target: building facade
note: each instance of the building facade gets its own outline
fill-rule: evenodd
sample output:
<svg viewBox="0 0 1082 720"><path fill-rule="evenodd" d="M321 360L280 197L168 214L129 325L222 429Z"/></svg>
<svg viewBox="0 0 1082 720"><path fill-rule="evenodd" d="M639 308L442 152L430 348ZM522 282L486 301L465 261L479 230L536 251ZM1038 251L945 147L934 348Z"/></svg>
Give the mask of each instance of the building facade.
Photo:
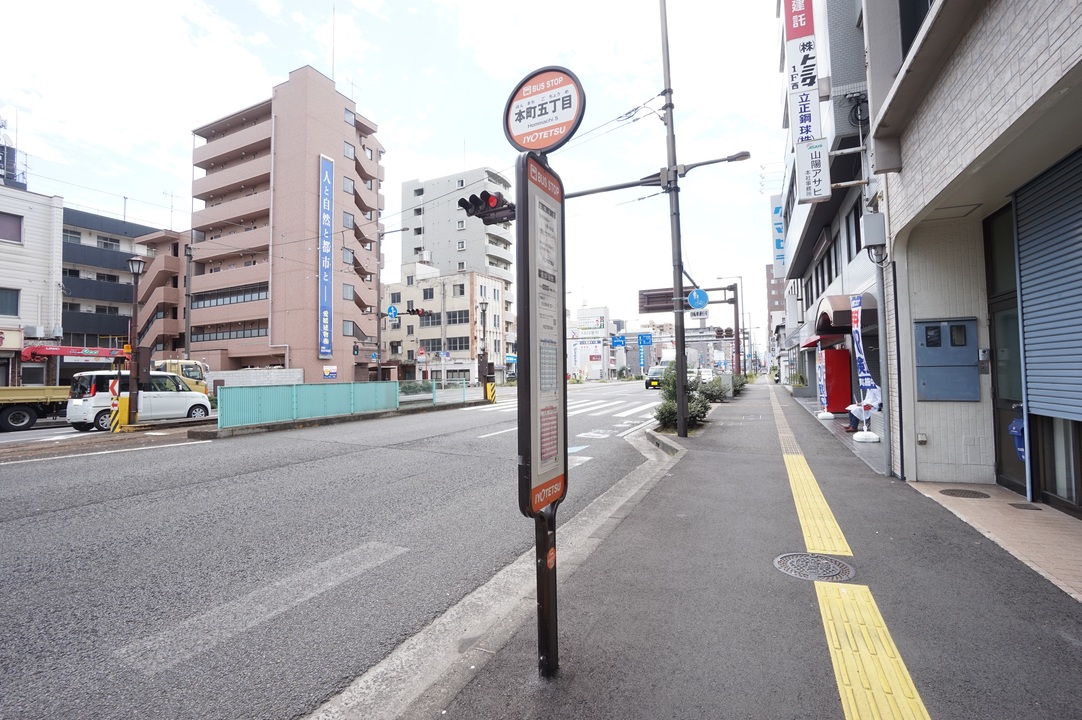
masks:
<svg viewBox="0 0 1082 720"><path fill-rule="evenodd" d="M62 320L63 285L61 273L62 261L61 239L64 217L62 198L29 192L19 187L0 186L0 385L59 385L59 372L57 363L32 362L22 363L20 356L24 345L35 343L57 343L63 333Z"/></svg>
<svg viewBox="0 0 1082 720"><path fill-rule="evenodd" d="M499 342L489 355L501 374L513 375L517 356L514 283L515 245L512 223L483 224L481 220L467 217L458 204L459 199L486 191L512 199L510 181L492 168L477 168L452 175L426 180L412 180L402 184L403 229L401 243L403 264L422 263L435 268L444 276L472 272L485 276L496 283L488 290L499 292L500 301L488 312L499 316L497 331Z"/></svg>
<svg viewBox="0 0 1082 720"><path fill-rule="evenodd" d="M139 240L154 251L139 290L139 346L155 348L154 358L190 356L207 362L213 371L272 366L304 369L304 381L366 381L375 377L376 365L370 355L377 350L378 281L383 148L375 137L376 125L356 112L355 102L335 90L333 81L308 66L291 72L288 80L274 88L271 98L195 129L193 199L204 206L194 211L190 233L158 232ZM354 344L364 349L354 356ZM190 303L190 318L183 310Z"/></svg>
<svg viewBox="0 0 1082 720"><path fill-rule="evenodd" d="M843 186L845 154L831 156L831 199L786 215L787 291L805 325L820 335L840 328L846 309L824 271L825 293L818 268L836 230L845 250L872 243L875 262L862 267L843 262L841 296L863 293L878 304L870 318L883 332L865 340L872 371L879 367L887 422L875 429L885 438L889 473L910 481L996 483L1082 516L1082 330L1074 320L1082 279L1082 116L1082 19L1072 6L1050 0L1021 3L969 0L946 3L888 0L816 1L814 15L822 81L828 77L824 114L853 98L859 146L865 148L860 190ZM803 346L814 334L786 323L788 348ZM861 90L848 73L864 61ZM809 295L818 310L808 313ZM856 222L837 222L857 213Z"/></svg>
<svg viewBox="0 0 1082 720"><path fill-rule="evenodd" d="M502 278L466 271L443 274L439 269L425 263L416 262L403 265L404 282L384 285L386 318L382 337L386 352L384 362L397 369L399 380L463 380L473 384L479 382L478 355L486 352L494 368L497 383L508 379L500 350L504 346L502 309L505 282Z"/></svg>

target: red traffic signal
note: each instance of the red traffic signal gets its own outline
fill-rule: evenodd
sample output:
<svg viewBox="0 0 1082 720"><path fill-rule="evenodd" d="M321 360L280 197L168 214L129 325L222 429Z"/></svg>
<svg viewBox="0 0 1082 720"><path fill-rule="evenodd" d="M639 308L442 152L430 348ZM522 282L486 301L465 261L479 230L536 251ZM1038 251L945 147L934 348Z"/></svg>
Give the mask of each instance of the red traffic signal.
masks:
<svg viewBox="0 0 1082 720"><path fill-rule="evenodd" d="M479 217L487 225L510 221L515 219L515 205L507 201L502 192L493 192L483 191L478 195L471 195L467 198L461 198L458 202L459 207L470 217Z"/></svg>

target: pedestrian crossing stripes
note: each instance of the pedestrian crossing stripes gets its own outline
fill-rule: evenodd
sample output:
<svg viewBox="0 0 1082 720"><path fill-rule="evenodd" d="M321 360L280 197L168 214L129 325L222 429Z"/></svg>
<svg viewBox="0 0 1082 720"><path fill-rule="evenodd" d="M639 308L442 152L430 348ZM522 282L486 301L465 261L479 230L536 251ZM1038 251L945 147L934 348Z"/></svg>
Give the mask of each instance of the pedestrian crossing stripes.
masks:
<svg viewBox="0 0 1082 720"><path fill-rule="evenodd" d="M662 402L658 400L645 403L623 400L617 401L603 400L581 400L567 403L567 417L583 414L593 417L606 416L621 418L628 418L632 417L645 419L652 416L654 409ZM488 405L478 405L460 409L464 412L490 412L513 413L518 411L518 404L516 400L507 400Z"/></svg>

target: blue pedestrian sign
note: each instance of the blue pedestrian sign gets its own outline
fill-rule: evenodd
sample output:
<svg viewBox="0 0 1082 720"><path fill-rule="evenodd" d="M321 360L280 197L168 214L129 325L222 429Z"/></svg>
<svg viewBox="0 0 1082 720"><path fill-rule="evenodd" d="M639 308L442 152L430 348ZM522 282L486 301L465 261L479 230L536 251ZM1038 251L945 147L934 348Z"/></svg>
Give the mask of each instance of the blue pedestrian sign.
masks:
<svg viewBox="0 0 1082 720"><path fill-rule="evenodd" d="M371 355L371 360L375 362L376 361L378 360L378 353L374 352Z"/></svg>
<svg viewBox="0 0 1082 720"><path fill-rule="evenodd" d="M617 335L612 337L611 345L613 348L622 347L626 347L626 336L621 335Z"/></svg>
<svg viewBox="0 0 1082 720"><path fill-rule="evenodd" d="M706 291L699 289L693 289L688 296L687 301L690 306L695 309L700 309L706 306L709 301Z"/></svg>
<svg viewBox="0 0 1082 720"><path fill-rule="evenodd" d="M393 319L398 316L398 310L396 306L392 305L387 308L387 316Z"/></svg>
<svg viewBox="0 0 1082 720"><path fill-rule="evenodd" d="M646 346L652 346L652 333L647 333L645 334L638 334L637 339L639 347Z"/></svg>

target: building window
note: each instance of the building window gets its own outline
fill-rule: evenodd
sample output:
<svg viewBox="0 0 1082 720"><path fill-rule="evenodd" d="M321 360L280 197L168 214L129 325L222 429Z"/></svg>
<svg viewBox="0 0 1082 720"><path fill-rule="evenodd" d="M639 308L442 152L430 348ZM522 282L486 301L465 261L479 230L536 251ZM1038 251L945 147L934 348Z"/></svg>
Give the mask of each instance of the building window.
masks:
<svg viewBox="0 0 1082 720"><path fill-rule="evenodd" d="M448 337L446 343L446 349L449 351L469 351L470 347L470 337Z"/></svg>
<svg viewBox="0 0 1082 720"><path fill-rule="evenodd" d="M352 126L356 125L355 124L355 113L347 108L344 111L344 121Z"/></svg>
<svg viewBox="0 0 1082 720"><path fill-rule="evenodd" d="M354 194L355 190L355 185L354 180L348 177L343 177L343 189L346 193L350 194Z"/></svg>
<svg viewBox="0 0 1082 720"><path fill-rule="evenodd" d="M401 328L401 317L396 317L391 319L390 325L390 329L397 330Z"/></svg>
<svg viewBox="0 0 1082 720"><path fill-rule="evenodd" d="M343 320L342 331L343 336L352 337L356 337L355 323L350 320Z"/></svg>
<svg viewBox="0 0 1082 720"><path fill-rule="evenodd" d="M78 231L64 229L62 237L64 243L81 244L81 233Z"/></svg>
<svg viewBox="0 0 1082 720"><path fill-rule="evenodd" d="M407 276L406 281L407 286L413 286L414 284L414 276Z"/></svg>
<svg viewBox="0 0 1082 720"><path fill-rule="evenodd" d="M452 297L461 297L465 295L465 284L455 284L453 287Z"/></svg>
<svg viewBox="0 0 1082 720"><path fill-rule="evenodd" d="M344 146L344 154L346 158L351 159L355 159L356 156L355 151L355 146L345 141Z"/></svg>
<svg viewBox="0 0 1082 720"><path fill-rule="evenodd" d="M465 241L461 240L460 240L458 241L457 242L457 250L462 251L466 250L465 249ZM458 221L461 222L463 221Z"/></svg>
<svg viewBox="0 0 1082 720"><path fill-rule="evenodd" d="M407 335L410 336L414 335L414 326L412 325L407 325Z"/></svg>
<svg viewBox="0 0 1082 720"><path fill-rule="evenodd" d="M106 273L100 273L100 272L96 274L96 279L101 282L119 283L119 276L114 274Z"/></svg>
<svg viewBox="0 0 1082 720"><path fill-rule="evenodd" d="M421 316L419 327L439 327L442 323L442 313L428 313L425 315Z"/></svg>
<svg viewBox="0 0 1082 720"><path fill-rule="evenodd" d="M421 339L419 342L421 347L423 347L426 352L430 354L440 352L442 349L442 341L438 338L431 338L429 339Z"/></svg>
<svg viewBox="0 0 1082 720"><path fill-rule="evenodd" d="M465 230L465 220L457 220L456 226L457 230ZM463 244L460 240L459 245L459 249L463 249Z"/></svg>
<svg viewBox="0 0 1082 720"><path fill-rule="evenodd" d="M457 265L457 270L461 271L465 269L465 263L463 262L458 262Z"/></svg>
<svg viewBox="0 0 1082 720"><path fill-rule="evenodd" d="M424 195L424 191L423 187L421 188L416 188L413 192L414 196L419 197Z"/></svg>
<svg viewBox="0 0 1082 720"><path fill-rule="evenodd" d="M413 212L414 216L422 216L423 214L423 208L419 207L415 208L414 208Z"/></svg>
<svg viewBox="0 0 1082 720"><path fill-rule="evenodd" d="M423 234L424 230L423 231L423 227L418 227L413 229L413 233L415 236L419 236Z"/></svg>
<svg viewBox="0 0 1082 720"><path fill-rule="evenodd" d="M269 283L259 283L199 293L192 293L192 308L201 308L263 300L268 298Z"/></svg>
<svg viewBox="0 0 1082 720"><path fill-rule="evenodd" d="M407 360L414 360L414 351L412 350L408 350L407 353Z"/></svg>
<svg viewBox="0 0 1082 720"><path fill-rule="evenodd" d="M396 355L401 353L401 341L394 341L390 343L390 350L391 354Z"/></svg>
<svg viewBox="0 0 1082 720"><path fill-rule="evenodd" d="M63 302L62 307L63 311L68 312L81 312L81 307L80 303L67 302Z"/></svg>
<svg viewBox="0 0 1082 720"><path fill-rule="evenodd" d="M430 300L434 299L434 288L424 288L422 292L422 300Z"/></svg>
<svg viewBox="0 0 1082 720"><path fill-rule="evenodd" d="M118 240L111 238L102 236L98 236L97 239L96 244L98 248L119 251L120 249L120 243Z"/></svg>
<svg viewBox="0 0 1082 720"><path fill-rule="evenodd" d="M0 240L8 241L18 243L22 243L22 233L23 217L21 216L0 212Z"/></svg>
<svg viewBox="0 0 1082 720"><path fill-rule="evenodd" d="M412 311L414 308L414 300L410 300L406 302L407 311Z"/></svg>
<svg viewBox="0 0 1082 720"><path fill-rule="evenodd" d="M372 160L373 158L373 152L371 148L367 147L364 148L367 159ZM382 157L382 152L381 155Z"/></svg>
<svg viewBox="0 0 1082 720"><path fill-rule="evenodd" d="M97 305L94 312L97 314L110 315L119 315L119 308L113 306Z"/></svg>
<svg viewBox="0 0 1082 720"><path fill-rule="evenodd" d="M342 295L343 299L349 300L353 300L354 296L354 287L350 284L346 284L344 283L342 287L343 294Z"/></svg>
<svg viewBox="0 0 1082 720"><path fill-rule="evenodd" d="M448 325L461 324L470 324L469 310L459 310L457 311L450 311L446 313L447 318L446 323Z"/></svg>
<svg viewBox="0 0 1082 720"><path fill-rule="evenodd" d="M19 316L19 295L20 291L16 289L0 288L0 315L11 316Z"/></svg>
<svg viewBox="0 0 1082 720"><path fill-rule="evenodd" d="M462 179L458 179L457 182L457 188L463 188L464 186L464 180Z"/></svg>
<svg viewBox="0 0 1082 720"><path fill-rule="evenodd" d="M401 292L390 292L390 301L392 304L401 303Z"/></svg>
<svg viewBox="0 0 1082 720"><path fill-rule="evenodd" d="M343 262L347 264L354 264L355 255L353 250L349 248L343 248Z"/></svg>
<svg viewBox="0 0 1082 720"><path fill-rule="evenodd" d="M62 276L72 278L80 278L80 270L73 268L62 268Z"/></svg>
<svg viewBox="0 0 1082 720"><path fill-rule="evenodd" d="M343 227L346 229L353 229L355 226L354 217L351 213L345 212L343 214Z"/></svg>

